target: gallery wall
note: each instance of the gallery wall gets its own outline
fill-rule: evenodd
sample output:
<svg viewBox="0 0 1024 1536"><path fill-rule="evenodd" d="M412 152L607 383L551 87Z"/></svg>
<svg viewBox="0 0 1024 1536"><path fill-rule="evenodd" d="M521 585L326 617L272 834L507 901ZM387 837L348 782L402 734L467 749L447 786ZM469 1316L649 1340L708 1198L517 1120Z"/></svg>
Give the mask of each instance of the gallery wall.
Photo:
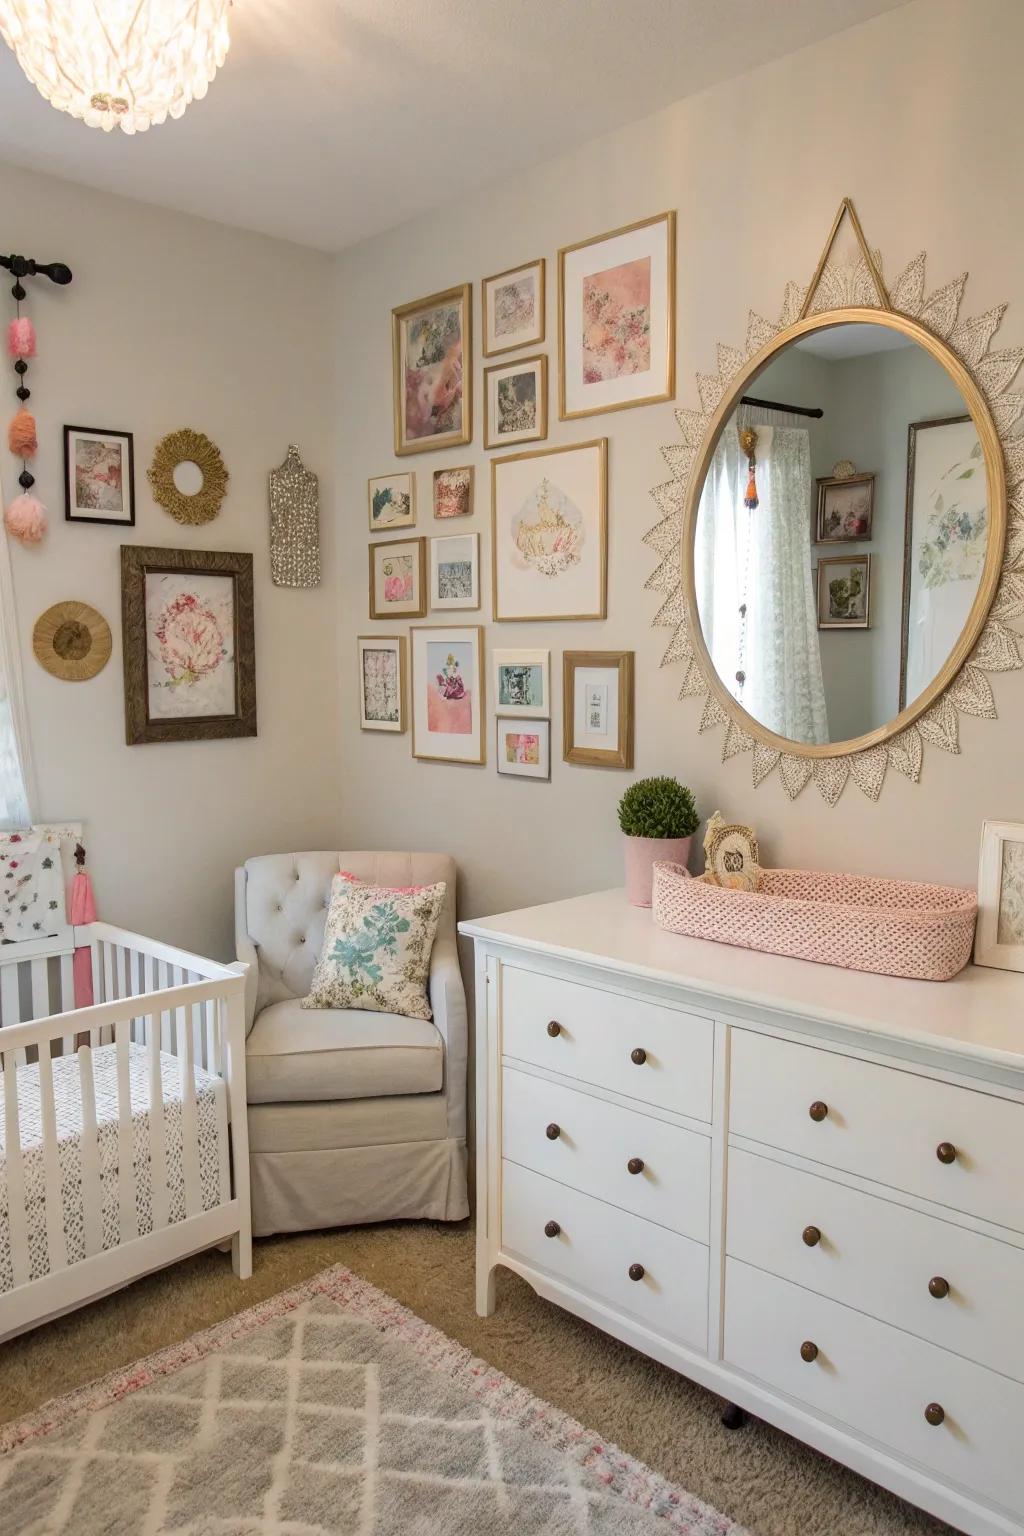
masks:
<svg viewBox="0 0 1024 1536"><path fill-rule="evenodd" d="M335 272L334 351L338 366L334 437L338 527L339 643L345 770L343 824L350 843L450 850L461 863L463 913L494 911L620 882L622 862L614 807L626 784L641 774L672 772L692 786L700 809L755 822L767 861L974 883L981 819L1023 816L1024 673L994 678L1000 721L962 720L960 758L929 748L919 786L891 771L877 805L850 784L834 810L810 786L791 804L776 776L754 792L747 755L721 762L722 730L698 734L699 701L678 701L680 668L659 666L668 636L649 627L660 599L644 585L655 563L641 536L658 519L649 489L669 477L659 448L680 439L670 403L562 423L553 410L548 446L608 435L610 473L608 618L600 623L493 625L486 578L481 612L459 618L487 624L487 645L548 646L556 679L563 649L633 649L637 668L635 773L571 766L560 760L561 699L556 685L551 784L497 777L490 707L486 767L451 766L413 761L409 738L358 731L356 636L396 628L368 621L366 584L366 478L404 467L416 471L421 509L417 534L436 534L428 509L433 469L472 461L476 467L476 515L486 574L490 555L489 471L478 410L472 447L396 460L392 449L391 307L470 279L478 332L480 278L542 255L548 259L547 352L556 382L556 255L558 248L670 208L678 210L677 404L697 405L696 372L714 372L717 342L743 345L749 309L777 316L787 280L808 281L841 196L851 195L890 278L924 248L932 288L969 269L966 304L973 314L1010 300L999 338L1004 346L1024 341L1024 293L1017 255L1024 232L1024 212L1008 189L1016 184L1016 58L1024 41L1024 14L1014 0L919 0L713 90L343 254ZM483 364L475 347L478 404Z"/></svg>
<svg viewBox="0 0 1024 1536"><path fill-rule="evenodd" d="M38 782L37 817L84 820L100 915L212 956L233 956L232 868L255 852L328 845L338 837L340 798L332 495L330 360L321 321L329 301L330 259L287 245L0 165L0 200L7 211L5 248L71 265L75 279L66 290L35 279L28 303L40 340L29 375L40 443L36 490L50 511L49 534L36 548L10 543L27 704ZM118 549L123 542L200 550L251 551L254 559L258 737L251 739L125 746ZM292 441L321 476L328 579L314 592L275 588L269 574L267 476ZM65 523L61 430L64 423L134 432L137 516L135 529ZM205 432L220 448L231 478L221 514L204 528L182 527L154 503L145 474L158 439L183 425ZM62 599L80 599L97 607L112 627L114 655L97 679L74 685L49 676L32 655L31 631L38 614ZM14 495L20 464L4 452L2 470L7 497Z"/></svg>

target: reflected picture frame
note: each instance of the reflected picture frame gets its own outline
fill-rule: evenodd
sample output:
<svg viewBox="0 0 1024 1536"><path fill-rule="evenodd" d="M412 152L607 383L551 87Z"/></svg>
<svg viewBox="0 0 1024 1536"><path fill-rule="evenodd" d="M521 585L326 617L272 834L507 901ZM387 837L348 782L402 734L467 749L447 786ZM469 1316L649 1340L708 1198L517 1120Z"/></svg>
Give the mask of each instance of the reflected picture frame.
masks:
<svg viewBox="0 0 1024 1536"><path fill-rule="evenodd" d="M817 625L818 630L866 630L870 628L872 555L858 553L853 555L821 557L818 562L816 581ZM860 590L847 601L852 614L848 618L837 611L837 603L832 592L832 583L841 579L841 568L859 568L863 573L862 584L862 601Z"/></svg>

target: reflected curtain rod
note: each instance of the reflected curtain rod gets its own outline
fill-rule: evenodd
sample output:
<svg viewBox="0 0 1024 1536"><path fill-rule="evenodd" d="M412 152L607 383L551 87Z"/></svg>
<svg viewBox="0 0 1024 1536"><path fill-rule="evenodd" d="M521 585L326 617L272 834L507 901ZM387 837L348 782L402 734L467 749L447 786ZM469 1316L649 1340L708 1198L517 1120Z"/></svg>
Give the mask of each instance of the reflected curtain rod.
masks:
<svg viewBox="0 0 1024 1536"><path fill-rule="evenodd" d="M824 413L822 408L815 408L792 405L745 395L740 398L740 404L772 410L818 419L822 418Z"/></svg>

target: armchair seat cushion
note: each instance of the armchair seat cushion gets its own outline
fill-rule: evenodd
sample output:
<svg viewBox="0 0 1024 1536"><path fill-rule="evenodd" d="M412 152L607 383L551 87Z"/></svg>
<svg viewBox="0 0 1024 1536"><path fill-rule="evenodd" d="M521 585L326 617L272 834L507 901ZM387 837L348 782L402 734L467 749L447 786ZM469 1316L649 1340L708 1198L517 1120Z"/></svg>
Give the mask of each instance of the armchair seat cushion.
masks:
<svg viewBox="0 0 1024 1536"><path fill-rule="evenodd" d="M259 1013L246 1042L247 1097L250 1104L327 1101L438 1092L443 1086L443 1039L432 1022L388 1013L334 1009L303 1010L298 999L274 1003Z"/></svg>

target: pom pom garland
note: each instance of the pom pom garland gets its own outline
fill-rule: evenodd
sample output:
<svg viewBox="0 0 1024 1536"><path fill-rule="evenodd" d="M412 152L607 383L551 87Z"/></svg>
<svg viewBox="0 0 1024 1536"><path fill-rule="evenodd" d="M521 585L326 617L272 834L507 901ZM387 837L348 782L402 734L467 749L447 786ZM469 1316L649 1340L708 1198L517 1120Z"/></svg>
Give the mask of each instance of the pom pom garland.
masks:
<svg viewBox="0 0 1024 1536"><path fill-rule="evenodd" d="M10 322L8 329L8 351L13 358L30 358L36 356L36 333L32 321L26 317L18 317Z"/></svg>
<svg viewBox="0 0 1024 1536"><path fill-rule="evenodd" d="M31 459L37 454L38 446L36 424L34 416L22 406L11 420L8 432L8 443L10 452L15 456L23 459Z"/></svg>
<svg viewBox="0 0 1024 1536"><path fill-rule="evenodd" d="M47 528L47 516L46 509L36 496L23 494L15 498L8 506L4 515L4 521L9 533L26 545L41 543Z"/></svg>

